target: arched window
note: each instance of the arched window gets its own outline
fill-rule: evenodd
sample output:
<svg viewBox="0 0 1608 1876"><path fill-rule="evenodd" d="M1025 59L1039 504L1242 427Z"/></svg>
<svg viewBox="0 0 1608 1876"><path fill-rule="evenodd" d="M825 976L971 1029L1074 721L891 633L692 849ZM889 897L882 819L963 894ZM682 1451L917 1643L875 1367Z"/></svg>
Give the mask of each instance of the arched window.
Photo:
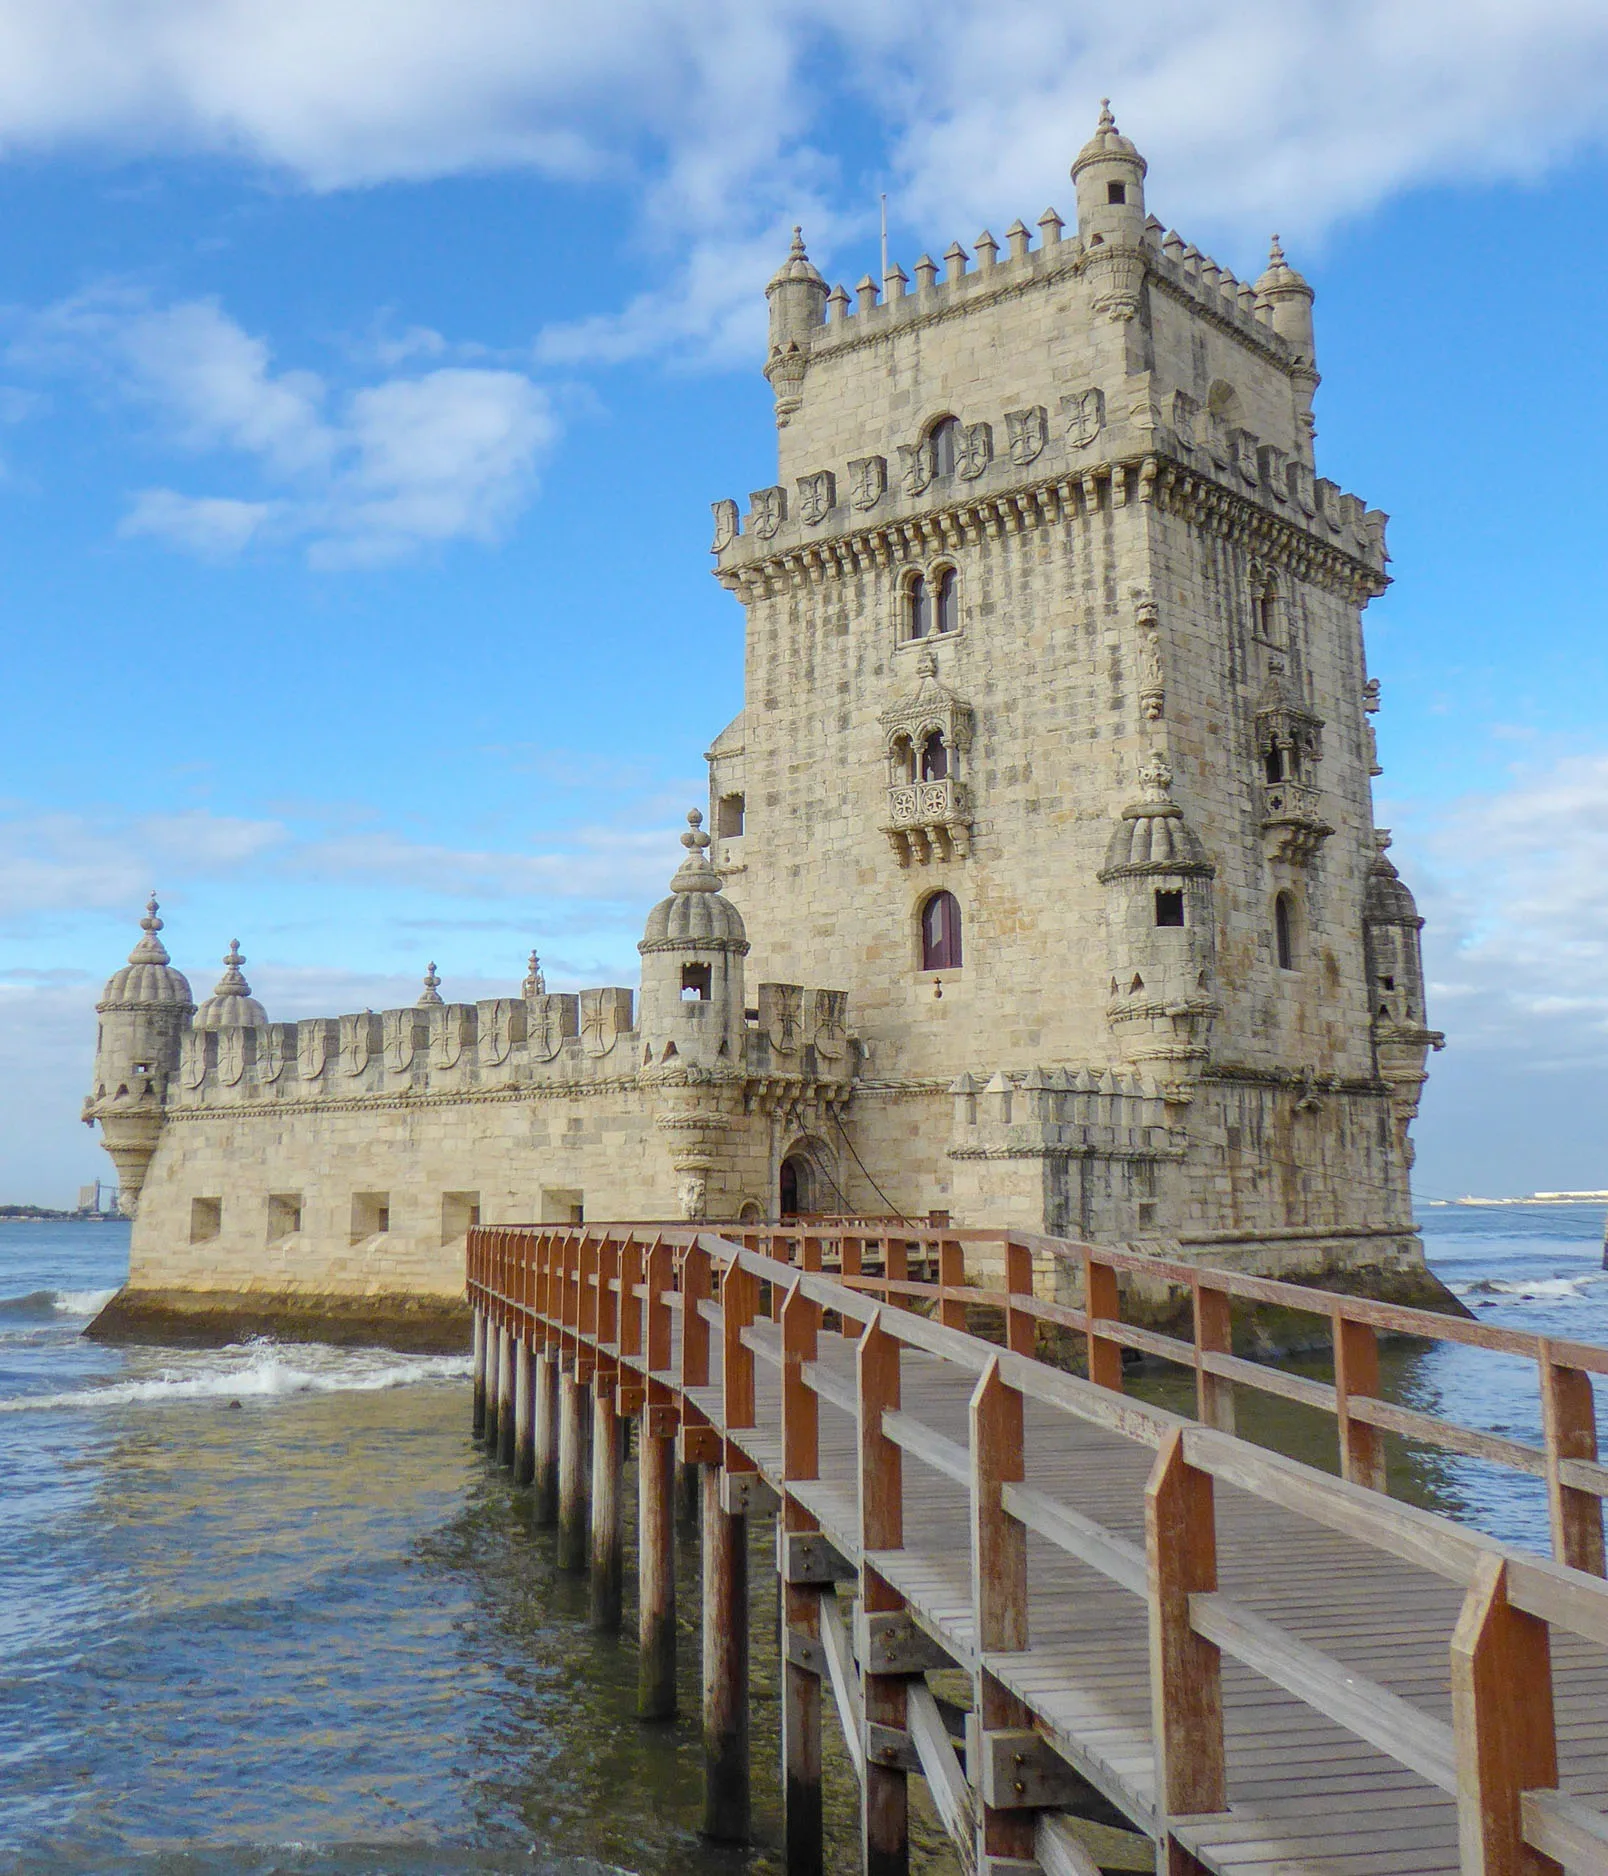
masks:
<svg viewBox="0 0 1608 1876"><path fill-rule="evenodd" d="M906 589L906 616L905 625L906 637L911 640L918 640L927 636L931 627L931 603L926 581L920 573L910 579Z"/></svg>
<svg viewBox="0 0 1608 1876"><path fill-rule="evenodd" d="M1292 894L1280 891L1275 900L1274 917L1276 952L1278 965L1281 970L1293 971L1297 968L1294 906Z"/></svg>
<svg viewBox="0 0 1608 1876"><path fill-rule="evenodd" d="M1264 763L1265 777L1268 783L1278 783L1284 781L1284 758L1282 749L1275 745L1264 754Z"/></svg>
<svg viewBox="0 0 1608 1876"><path fill-rule="evenodd" d="M930 896L921 909L921 969L929 971L958 969L962 962L961 922L958 900L948 891L940 891Z"/></svg>
<svg viewBox="0 0 1608 1876"><path fill-rule="evenodd" d="M934 480L945 480L954 477L957 461L958 420L951 416L941 419L930 434Z"/></svg>
<svg viewBox="0 0 1608 1876"><path fill-rule="evenodd" d="M934 781L947 778L949 771L948 749L942 732L934 729L923 742L921 752L921 780Z"/></svg>
<svg viewBox="0 0 1608 1876"><path fill-rule="evenodd" d="M1252 597L1253 629L1255 636L1268 644L1283 648L1285 644L1284 616L1276 579L1270 574L1256 583Z"/></svg>
<svg viewBox="0 0 1608 1876"><path fill-rule="evenodd" d="M955 569L951 567L943 570L938 579L934 607L936 633L943 634L955 631L958 626L958 579Z"/></svg>
<svg viewBox="0 0 1608 1876"><path fill-rule="evenodd" d="M913 783L917 778L917 762L914 747L909 737L902 734L895 739L890 752L890 785L897 786L903 783Z"/></svg>
<svg viewBox="0 0 1608 1876"><path fill-rule="evenodd" d="M809 1210L810 1190L810 1168L807 1161L797 1154L790 1154L781 1164L779 1180L779 1212L782 1217L792 1217Z"/></svg>

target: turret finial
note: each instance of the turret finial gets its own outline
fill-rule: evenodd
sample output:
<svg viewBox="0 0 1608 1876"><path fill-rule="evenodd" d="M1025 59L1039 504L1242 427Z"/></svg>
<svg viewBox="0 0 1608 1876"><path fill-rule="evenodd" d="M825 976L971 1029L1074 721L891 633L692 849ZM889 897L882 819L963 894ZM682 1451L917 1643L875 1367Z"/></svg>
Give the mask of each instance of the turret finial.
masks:
<svg viewBox="0 0 1608 1876"><path fill-rule="evenodd" d="M793 230L793 237L791 245L791 253L795 255L804 256L806 251L802 235L801 225L795 224Z"/></svg>
<svg viewBox="0 0 1608 1876"><path fill-rule="evenodd" d="M541 969L538 952L534 948L529 952L527 974L522 987L524 996L528 1000L546 993L545 975Z"/></svg>
<svg viewBox="0 0 1608 1876"><path fill-rule="evenodd" d="M711 845L711 837L702 830L703 814L695 807L686 815L690 830L680 836L681 844L691 852L700 853Z"/></svg>
<svg viewBox="0 0 1608 1876"><path fill-rule="evenodd" d="M158 915L158 902L154 890L148 900L145 917L140 921L141 929L149 933L160 931L164 926L164 922Z"/></svg>
<svg viewBox="0 0 1608 1876"><path fill-rule="evenodd" d="M434 960L427 964L427 971L423 980L423 990L418 1000L418 1006L435 1006L443 1004L443 1000L439 994L440 981Z"/></svg>
<svg viewBox="0 0 1608 1876"><path fill-rule="evenodd" d="M1102 132L1113 131L1117 128L1111 111L1109 98L1102 98L1100 102L1101 106L1097 129Z"/></svg>

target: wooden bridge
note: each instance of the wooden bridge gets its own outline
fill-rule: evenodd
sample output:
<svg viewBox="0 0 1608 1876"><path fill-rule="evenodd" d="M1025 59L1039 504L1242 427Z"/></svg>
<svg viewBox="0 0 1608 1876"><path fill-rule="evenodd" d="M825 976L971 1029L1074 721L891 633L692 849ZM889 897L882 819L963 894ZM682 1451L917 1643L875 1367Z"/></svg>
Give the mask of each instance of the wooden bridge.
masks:
<svg viewBox="0 0 1608 1876"><path fill-rule="evenodd" d="M677 1461L702 1468L703 1715L708 1835L741 1840L749 1828L747 1517L774 1511L781 1588L786 1855L791 1876L822 1871L822 1689L835 1705L861 1788L863 1869L878 1876L908 1868L908 1780L921 1776L967 1870L1090 1876L1109 1843L1085 1821L1114 1807L1167 1872L1472 1872L1608 1872L1608 1589L1592 1377L1608 1375L1608 1350L1259 1279L1026 1235L867 1221L761 1228L632 1225L477 1229L470 1234L468 1292L475 1311L475 1426L557 1522L560 1563L591 1572L594 1619L622 1620L623 1419L638 1420L640 1709L646 1719L675 1712L673 1508ZM1455 1342L1533 1362L1546 1434L1539 1448L1379 1399L1380 1334ZM1521 1551L1387 1496L1385 1434L1510 1467L1546 1482L1554 1557ZM1235 1357L1229 1331L1234 1302L1306 1311L1328 1323L1336 1362L1333 1386ZM1334 1417L1340 1478L1236 1437L1235 1392L1279 1394ZM1172 1414L1123 1394L1124 1350L1165 1358L1195 1375L1197 1418ZM1173 1282L1193 1306L1189 1340L1123 1321L1122 1282ZM1083 1348L1087 1380L1039 1356L1051 1343ZM966 1267L1003 1270L1003 1289L967 1284ZM970 1702L940 1697L958 1669L970 1680Z"/></svg>

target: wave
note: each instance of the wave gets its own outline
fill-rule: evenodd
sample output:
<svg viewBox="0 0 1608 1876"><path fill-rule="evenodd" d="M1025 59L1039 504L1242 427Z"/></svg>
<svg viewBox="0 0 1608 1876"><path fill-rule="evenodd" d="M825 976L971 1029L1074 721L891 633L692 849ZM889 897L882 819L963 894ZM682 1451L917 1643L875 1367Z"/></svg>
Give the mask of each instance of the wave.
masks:
<svg viewBox="0 0 1608 1876"><path fill-rule="evenodd" d="M1472 1283L1454 1286L1457 1294L1464 1297L1506 1297L1527 1301L1598 1300L1587 1296L1587 1291L1608 1285L1608 1272L1594 1271L1575 1277L1556 1277L1529 1279L1483 1278Z"/></svg>
<svg viewBox="0 0 1608 1876"><path fill-rule="evenodd" d="M0 1412L88 1409L226 1399L273 1399L307 1394L382 1391L423 1382L468 1378L470 1359L459 1356L405 1356L389 1350L338 1350L321 1345L286 1345L261 1338L195 1357L191 1364L165 1366L155 1373L66 1392L0 1401Z"/></svg>
<svg viewBox="0 0 1608 1876"><path fill-rule="evenodd" d="M117 1294L115 1287L103 1289L80 1289L64 1290L40 1289L16 1296L0 1299L0 1321L43 1322L58 1316L93 1317Z"/></svg>

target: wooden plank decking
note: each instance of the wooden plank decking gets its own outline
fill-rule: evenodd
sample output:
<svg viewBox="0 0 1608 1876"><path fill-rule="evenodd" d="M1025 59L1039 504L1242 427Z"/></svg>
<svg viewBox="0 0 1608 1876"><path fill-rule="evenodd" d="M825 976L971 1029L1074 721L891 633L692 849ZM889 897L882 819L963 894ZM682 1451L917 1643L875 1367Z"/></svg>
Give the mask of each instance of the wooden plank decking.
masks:
<svg viewBox="0 0 1608 1876"><path fill-rule="evenodd" d="M1563 1815L1551 1797L1531 1799L1529 1844L1519 1835L1524 1788L1577 1800L1567 1868L1608 1872L1608 1585L1586 1572L1514 1553L1450 1522L1262 1452L1221 1429L1186 1423L912 1313L819 1273L799 1271L715 1235L684 1234L675 1283L658 1291L622 1226L613 1235L533 1230L524 1247L472 1252L471 1299L486 1318L618 1396L624 1410L672 1412L686 1451L766 1482L783 1508L784 1528L819 1531L862 1580L877 1582L978 1686L1014 1698L1033 1733L1162 1849L1167 1867L1259 1876L1294 1870L1342 1875L1556 1869L1533 1842ZM1165 1461L1206 1507L1182 1618L1165 1614L1170 1542L1146 1499ZM1028 1870L1032 1854L991 1854L988 1820L1012 1817L1012 1799L983 1791L984 1722L968 1739L967 1867ZM1021 1414L1020 1449L993 1478L971 1421L983 1374ZM868 1413L858 1349L873 1319L892 1339L896 1409ZM1204 1813L1181 1809L1175 1797L1220 1748L1226 1800ZM988 1564L977 1524L1003 1506L1010 1535L1026 1540L1019 1564ZM866 1496L892 1493L902 1542L878 1548L862 1542ZM987 1645L1013 1595L1025 1611L1026 1647ZM788 1366L780 1317L784 1294L800 1315L807 1359ZM1180 1639L1205 1668L1198 1685L1167 1666ZM1472 1601L1495 1594L1496 1625L1473 1626ZM1163 1780L1157 1716L1166 1716L1174 1764ZM1553 1725L1534 1694L1533 1672L1550 1677ZM784 1461L790 1416L795 1450L814 1454L801 1469ZM1503 1689L1533 1690L1503 1721ZM1454 1637L1468 1666L1454 1696ZM1220 1673L1220 1730L1209 1682ZM1555 1737L1556 1776L1544 1773Z"/></svg>

